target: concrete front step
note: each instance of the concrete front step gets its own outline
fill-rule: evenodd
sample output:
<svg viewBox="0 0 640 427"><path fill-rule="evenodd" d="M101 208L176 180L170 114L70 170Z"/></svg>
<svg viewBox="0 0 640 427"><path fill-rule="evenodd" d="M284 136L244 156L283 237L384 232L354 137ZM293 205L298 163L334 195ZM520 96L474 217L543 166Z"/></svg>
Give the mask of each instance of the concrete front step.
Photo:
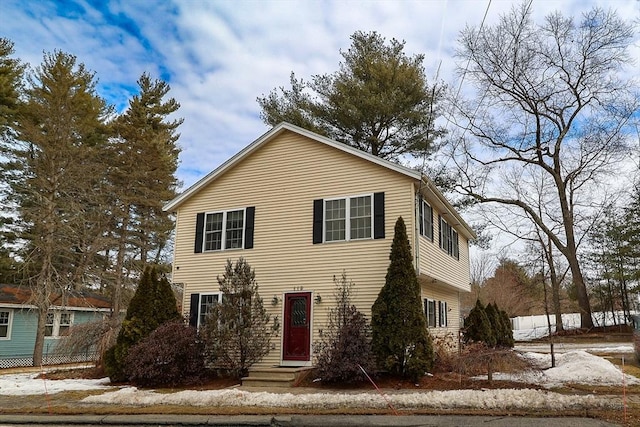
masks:
<svg viewBox="0 0 640 427"><path fill-rule="evenodd" d="M279 367L268 367L250 368L249 373L247 377L242 378L242 386L253 387L291 387L296 384L297 381L305 375L313 368L309 367L299 367L295 368L287 367Z"/></svg>

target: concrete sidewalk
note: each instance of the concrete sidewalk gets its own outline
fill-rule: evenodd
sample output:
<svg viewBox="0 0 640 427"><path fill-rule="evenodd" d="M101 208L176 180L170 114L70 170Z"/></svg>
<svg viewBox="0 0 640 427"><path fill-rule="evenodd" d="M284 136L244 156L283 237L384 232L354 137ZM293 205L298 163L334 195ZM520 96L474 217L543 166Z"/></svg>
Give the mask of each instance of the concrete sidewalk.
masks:
<svg viewBox="0 0 640 427"><path fill-rule="evenodd" d="M528 427L544 425L546 427L609 427L617 425L603 421L586 418L569 417L563 418L542 418L499 416L468 416L428 415L406 416L380 415L276 415L212 416L206 415L66 415L62 416L50 415L0 415L0 426L46 425L50 427L79 425L90 426L119 426L123 427L140 426L221 426L320 427L388 426L403 427L424 427L428 426L443 427L485 426L489 423L495 427Z"/></svg>

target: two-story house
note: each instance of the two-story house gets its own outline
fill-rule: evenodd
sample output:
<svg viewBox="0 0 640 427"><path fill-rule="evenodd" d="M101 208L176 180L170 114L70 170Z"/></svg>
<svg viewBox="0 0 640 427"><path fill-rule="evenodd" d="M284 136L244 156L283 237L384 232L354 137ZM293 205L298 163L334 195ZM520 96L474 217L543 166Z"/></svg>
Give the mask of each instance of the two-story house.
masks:
<svg viewBox="0 0 640 427"><path fill-rule="evenodd" d="M244 257L255 271L260 293L270 314L281 324L280 332L262 365L312 366L314 344L326 322L330 308L334 306L334 276L340 277L343 271L354 284L355 293L352 302L369 317L374 302L384 284L395 222L401 215L406 223L420 284L429 330L435 335L449 333L456 346L459 327L459 295L469 291L469 240L475 238L474 233L428 178L419 172L382 159L290 124L283 123L270 130L166 205L164 210L176 213L176 229L172 278L184 286L184 307L193 325L200 325L206 317L207 309L224 297L219 291L217 276L223 274L226 261Z"/></svg>

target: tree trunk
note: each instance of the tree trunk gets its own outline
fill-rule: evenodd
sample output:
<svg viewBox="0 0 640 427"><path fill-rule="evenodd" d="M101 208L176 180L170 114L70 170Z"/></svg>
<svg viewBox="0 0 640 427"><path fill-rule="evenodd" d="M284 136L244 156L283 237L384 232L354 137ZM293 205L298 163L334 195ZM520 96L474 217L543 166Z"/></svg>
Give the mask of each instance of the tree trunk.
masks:
<svg viewBox="0 0 640 427"><path fill-rule="evenodd" d="M130 206L126 206L123 210L122 223L120 231L120 235L118 241L118 250L115 269L115 277L112 301L112 308L111 325L115 328L118 324L120 320L120 314L122 303L122 290L124 283L124 261L126 250L126 245L128 233Z"/></svg>
<svg viewBox="0 0 640 427"><path fill-rule="evenodd" d="M38 318L36 334L36 338L34 346L33 355L33 366L38 367L42 365L43 361L44 340L45 334L45 330L47 314L48 310L37 309Z"/></svg>
<svg viewBox="0 0 640 427"><path fill-rule="evenodd" d="M581 328L586 329L591 329L594 327L589 299L583 277L575 251L573 251L570 256L567 257L572 275L573 281L577 294L578 304L580 309L581 323Z"/></svg>

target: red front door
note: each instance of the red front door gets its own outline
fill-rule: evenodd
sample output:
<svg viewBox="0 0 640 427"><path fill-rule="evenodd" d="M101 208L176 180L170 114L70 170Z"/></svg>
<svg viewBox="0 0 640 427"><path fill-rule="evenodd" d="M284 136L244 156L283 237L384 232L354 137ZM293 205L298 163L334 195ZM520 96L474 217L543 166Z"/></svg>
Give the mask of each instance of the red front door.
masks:
<svg viewBox="0 0 640 427"><path fill-rule="evenodd" d="M310 361L310 328L311 306L311 293L291 293L285 294L284 330L283 355L283 360L292 361Z"/></svg>

